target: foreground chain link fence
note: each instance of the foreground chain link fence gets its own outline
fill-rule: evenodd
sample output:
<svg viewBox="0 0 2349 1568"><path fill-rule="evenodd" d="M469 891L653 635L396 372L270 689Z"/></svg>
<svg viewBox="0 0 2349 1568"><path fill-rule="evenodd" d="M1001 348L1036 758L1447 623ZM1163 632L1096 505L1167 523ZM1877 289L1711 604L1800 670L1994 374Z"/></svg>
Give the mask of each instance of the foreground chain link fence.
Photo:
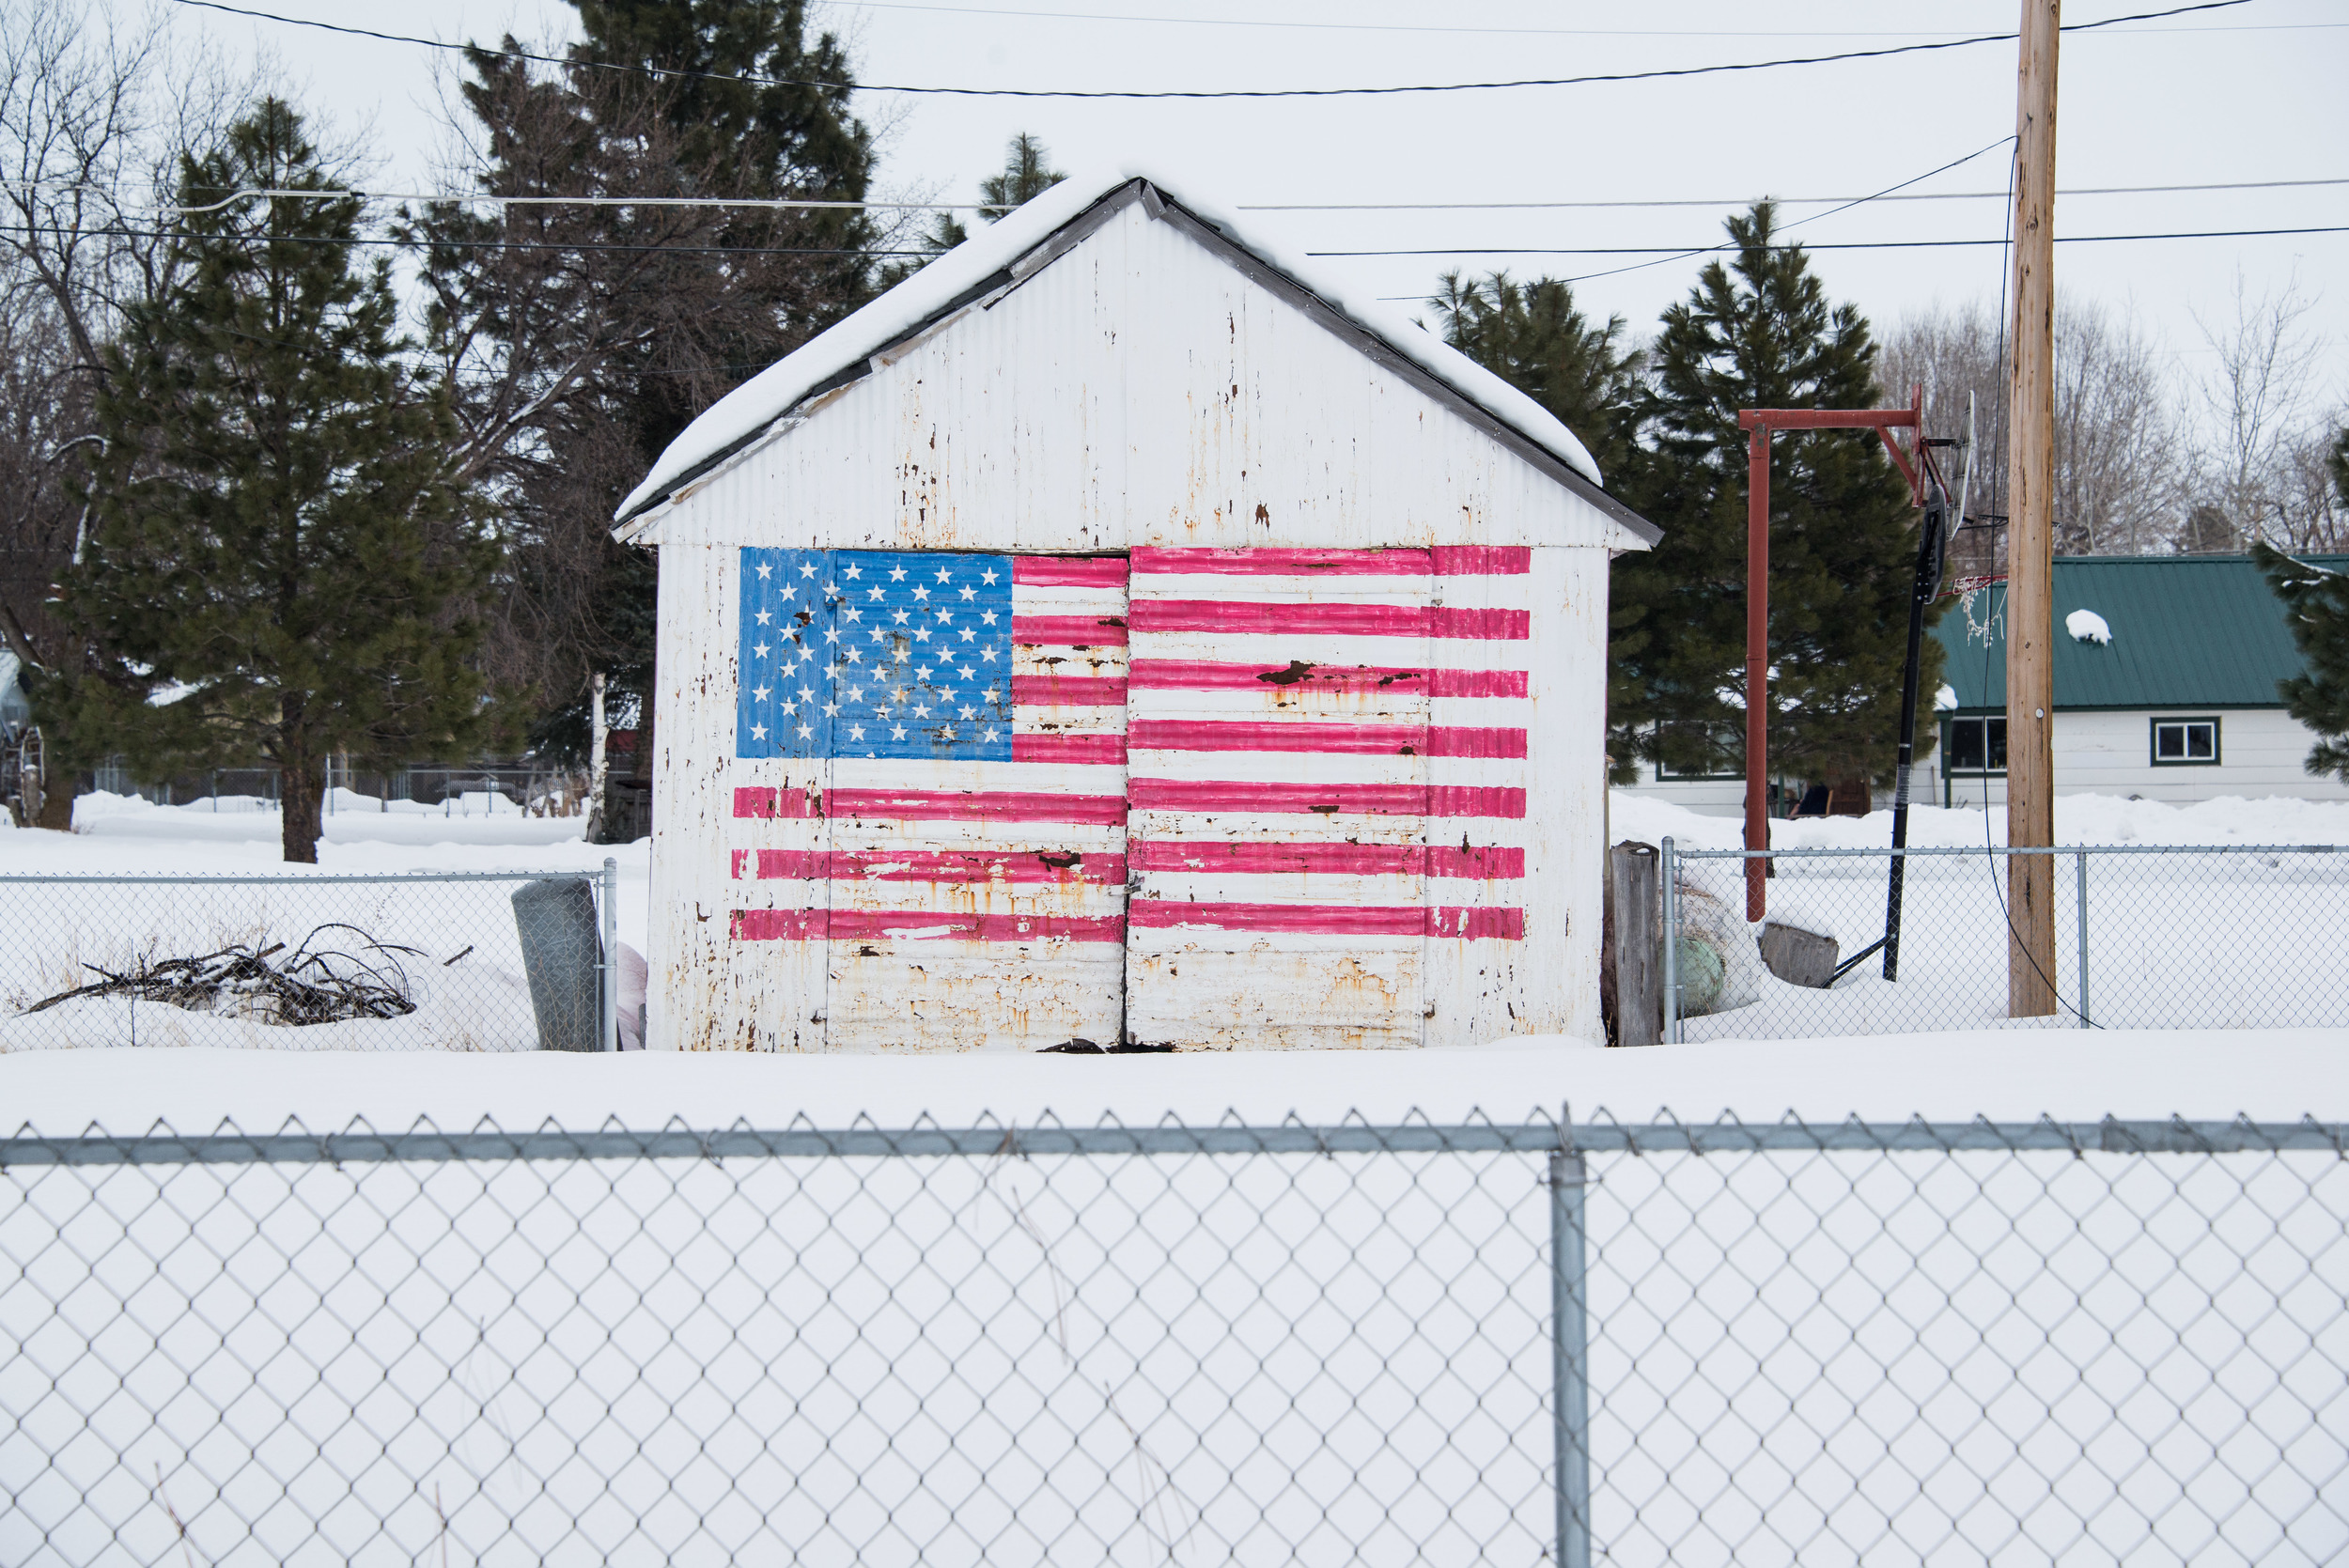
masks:
<svg viewBox="0 0 2349 1568"><path fill-rule="evenodd" d="M789 1130L34 1136L0 1142L0 1560L14 1564L665 1562L1445 1564L2320 1563L2349 1550L2349 1172L2339 1126L2207 1123L1622 1126L1517 1125Z"/></svg>
<svg viewBox="0 0 2349 1568"><path fill-rule="evenodd" d="M0 874L0 1051L104 1046L230 1046L297 1049L602 1050L619 1044L615 862L597 873L286 873L218 876Z"/></svg>
<svg viewBox="0 0 2349 1568"><path fill-rule="evenodd" d="M1666 966L1664 1039L1784 1038L1978 1028L2008 1018L2008 869L2015 853L2001 848L1690 850L1665 841L1660 878ZM2054 859L2057 1027L2240 1028L2349 1025L2349 966L2341 962L2340 934L2349 930L2349 847L2092 846L2038 851ZM1803 936L1750 927L1745 919L1745 865L1757 859L1775 867L1766 886L1767 922ZM1902 864L1898 950L1887 953L1889 888L1896 857Z"/></svg>

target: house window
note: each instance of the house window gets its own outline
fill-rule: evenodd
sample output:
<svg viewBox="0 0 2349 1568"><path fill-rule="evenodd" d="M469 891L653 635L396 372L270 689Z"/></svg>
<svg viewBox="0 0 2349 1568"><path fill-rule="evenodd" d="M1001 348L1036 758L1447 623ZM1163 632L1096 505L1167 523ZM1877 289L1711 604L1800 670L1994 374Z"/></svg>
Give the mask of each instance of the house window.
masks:
<svg viewBox="0 0 2349 1568"><path fill-rule="evenodd" d="M1736 753L1742 738L1735 730L1709 726L1670 726L1675 739L1689 738L1691 730L1703 745L1703 761L1695 766L1674 766L1658 757L1655 775L1659 782L1742 778L1742 768Z"/></svg>
<svg viewBox="0 0 2349 1568"><path fill-rule="evenodd" d="M1952 717L1949 722L1948 738L1945 750L1945 772L1950 776L2002 774L2007 770L2007 721L2002 717Z"/></svg>
<svg viewBox="0 0 2349 1568"><path fill-rule="evenodd" d="M2216 716L2201 718L2157 718L2151 721L2151 763L2156 767L2184 766L2216 766L2220 764L2220 720Z"/></svg>

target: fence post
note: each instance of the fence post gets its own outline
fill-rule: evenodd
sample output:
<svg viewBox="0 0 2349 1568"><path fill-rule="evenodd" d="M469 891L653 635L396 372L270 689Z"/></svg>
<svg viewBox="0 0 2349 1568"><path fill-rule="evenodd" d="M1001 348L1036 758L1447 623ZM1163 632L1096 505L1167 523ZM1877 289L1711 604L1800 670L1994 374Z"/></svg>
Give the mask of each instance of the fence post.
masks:
<svg viewBox="0 0 2349 1568"><path fill-rule="evenodd" d="M2076 854L2076 875L2078 1010L2083 1028L2090 1024L2088 890L2088 854L2084 848Z"/></svg>
<svg viewBox="0 0 2349 1568"><path fill-rule="evenodd" d="M1579 1151L1558 1151L1549 1156L1553 1281L1553 1392L1557 1568L1591 1568L1590 1478L1585 1227L1585 1157Z"/></svg>
<svg viewBox="0 0 2349 1568"><path fill-rule="evenodd" d="M1680 1043L1677 960L1677 883L1674 841L1669 835L1661 840L1658 893L1661 913L1661 987L1662 993L1661 1041L1668 1044Z"/></svg>
<svg viewBox="0 0 2349 1568"><path fill-rule="evenodd" d="M618 1051L616 924L617 866L616 858L605 858L600 881L599 1032L600 1048L608 1053Z"/></svg>

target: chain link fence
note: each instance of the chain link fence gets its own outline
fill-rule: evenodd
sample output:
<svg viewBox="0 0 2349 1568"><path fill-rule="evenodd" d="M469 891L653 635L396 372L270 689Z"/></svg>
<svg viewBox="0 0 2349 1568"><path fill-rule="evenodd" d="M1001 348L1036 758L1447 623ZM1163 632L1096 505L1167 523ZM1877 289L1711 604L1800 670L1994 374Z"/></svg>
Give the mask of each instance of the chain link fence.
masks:
<svg viewBox="0 0 2349 1568"><path fill-rule="evenodd" d="M623 1032L616 930L617 863L608 859L600 872L280 873L218 876L0 874L0 1051L108 1046L224 1046L289 1049L616 1049Z"/></svg>
<svg viewBox="0 0 2349 1568"><path fill-rule="evenodd" d="M2317 1563L2349 1551L2349 1175L2339 1126L2204 1123L1621 1126L1521 1125L789 1130L35 1136L0 1143L0 1559L13 1564L668 1562L1444 1564Z"/></svg>
<svg viewBox="0 0 2349 1568"><path fill-rule="evenodd" d="M1666 839L1661 858L1665 1039L1787 1038L1981 1028L2008 1022L2009 864L2015 853L2052 855L2059 1009L2046 1023L2067 1028L2265 1028L2349 1025L2349 970L2341 946L2349 925L2349 847L2089 846L2019 851L1998 848L1702 850L1677 848ZM1771 866L1764 924L1746 922L1746 866L1756 859ZM1898 942L1887 943L1891 872L1901 864Z"/></svg>

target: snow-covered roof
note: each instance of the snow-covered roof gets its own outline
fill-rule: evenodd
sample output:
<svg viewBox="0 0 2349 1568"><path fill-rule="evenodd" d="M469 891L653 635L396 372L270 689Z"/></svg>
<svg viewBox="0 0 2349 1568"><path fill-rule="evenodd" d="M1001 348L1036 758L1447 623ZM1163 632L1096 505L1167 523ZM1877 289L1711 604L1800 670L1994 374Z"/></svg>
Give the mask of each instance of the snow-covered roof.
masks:
<svg viewBox="0 0 2349 1568"><path fill-rule="evenodd" d="M783 417L812 394L838 383L842 374L948 313L1022 259L1050 245L1055 235L1100 202L1137 179L1303 288L1489 417L1597 486L1602 476L1588 452L1573 433L1535 401L1447 344L1401 311L1375 300L1357 298L1307 260L1250 234L1235 215L1201 196L1196 186L1136 163L1116 163L1072 176L987 227L717 401L677 438L614 515L621 522L659 503Z"/></svg>

